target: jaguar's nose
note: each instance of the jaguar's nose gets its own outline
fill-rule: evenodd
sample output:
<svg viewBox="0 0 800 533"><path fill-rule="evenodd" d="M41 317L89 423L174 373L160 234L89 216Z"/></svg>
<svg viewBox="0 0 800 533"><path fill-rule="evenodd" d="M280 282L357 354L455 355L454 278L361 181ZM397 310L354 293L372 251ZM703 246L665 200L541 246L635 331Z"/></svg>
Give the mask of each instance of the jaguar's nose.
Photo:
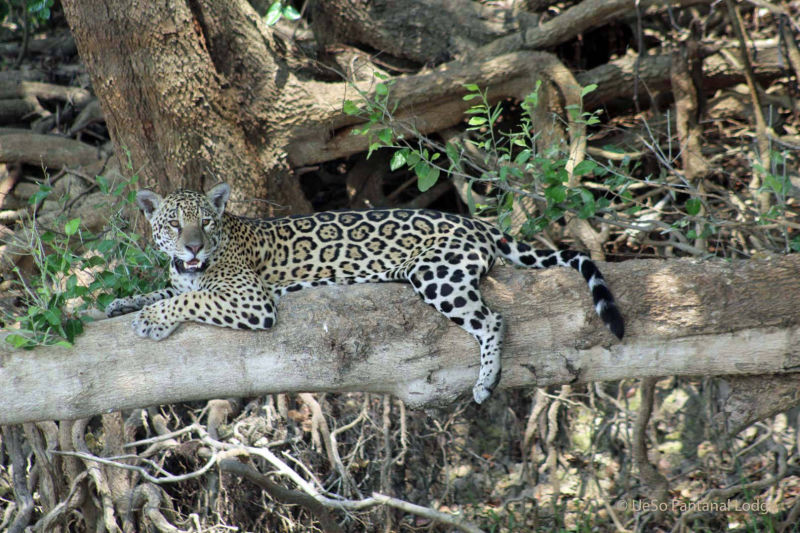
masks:
<svg viewBox="0 0 800 533"><path fill-rule="evenodd" d="M189 250L195 257L203 247L203 243L187 243L185 246L187 250Z"/></svg>

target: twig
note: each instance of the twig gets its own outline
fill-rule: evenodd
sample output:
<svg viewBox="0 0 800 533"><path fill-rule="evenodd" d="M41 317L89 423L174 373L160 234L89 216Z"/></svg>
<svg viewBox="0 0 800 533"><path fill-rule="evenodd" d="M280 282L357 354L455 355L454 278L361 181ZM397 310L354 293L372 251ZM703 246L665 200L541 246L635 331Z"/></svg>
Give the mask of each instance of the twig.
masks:
<svg viewBox="0 0 800 533"><path fill-rule="evenodd" d="M287 489L271 481L252 466L233 458L224 458L219 461L220 469L237 475L246 479L259 486L270 494L270 496L281 503L297 505L304 507L320 522L324 531L336 533L344 531L330 515L324 505L305 493Z"/></svg>
<svg viewBox="0 0 800 533"><path fill-rule="evenodd" d="M139 466L122 463L112 459L102 458L86 452L72 451L64 451L52 450L51 453L67 456L77 457L87 461L116 467L127 470L135 471L141 475L148 481L155 484L169 483L173 483L196 478L201 476L217 463L217 458L216 453L211 456L203 467L188 474L174 475L160 468L157 469L165 473L164 477L157 477L153 476L144 468ZM120 457L123 458L136 458L154 465L154 463L137 455Z"/></svg>
<svg viewBox="0 0 800 533"><path fill-rule="evenodd" d="M178 430L153 437L137 441L124 444L123 447L128 448L155 443L182 435L191 432L196 431L202 428L201 424L195 423L191 424Z"/></svg>
<svg viewBox="0 0 800 533"><path fill-rule="evenodd" d="M318 429L329 461L333 467L341 477L344 492L349 493L351 489L358 493L356 486L343 464L338 451L338 447L332 439L330 430L321 407L311 393L303 393L298 395L302 400L312 411L312 429Z"/></svg>
<svg viewBox="0 0 800 533"><path fill-rule="evenodd" d="M262 457L281 473L293 481L304 492L326 507L347 511L356 511L365 510L380 505L386 505L439 522L450 525L462 531L469 533L484 533L481 529L463 520L457 516L437 511L378 493L373 493L371 497L358 500L338 499L325 496L318 491L314 486L302 478L284 462L267 449L229 444L211 439L205 431L201 429L202 441L208 445L218 450L242 450L251 455Z"/></svg>

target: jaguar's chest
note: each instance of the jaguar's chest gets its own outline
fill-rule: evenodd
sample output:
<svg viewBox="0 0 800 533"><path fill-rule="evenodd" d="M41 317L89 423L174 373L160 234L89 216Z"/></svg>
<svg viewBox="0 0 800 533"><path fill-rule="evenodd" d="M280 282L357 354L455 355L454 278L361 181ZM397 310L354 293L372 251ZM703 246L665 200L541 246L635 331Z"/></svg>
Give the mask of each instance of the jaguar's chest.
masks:
<svg viewBox="0 0 800 533"><path fill-rule="evenodd" d="M170 268L170 277L171 285L180 292L186 292L196 290L200 290L201 287L202 273L180 273L174 266Z"/></svg>

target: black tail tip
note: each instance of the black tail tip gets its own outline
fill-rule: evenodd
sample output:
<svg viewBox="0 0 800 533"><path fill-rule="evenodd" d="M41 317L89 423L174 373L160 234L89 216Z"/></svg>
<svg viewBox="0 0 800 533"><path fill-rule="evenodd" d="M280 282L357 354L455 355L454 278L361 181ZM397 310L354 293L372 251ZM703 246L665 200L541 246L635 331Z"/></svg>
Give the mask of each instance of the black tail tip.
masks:
<svg viewBox="0 0 800 533"><path fill-rule="evenodd" d="M618 309L615 305L611 305L604 308L601 314L601 318L613 334L620 339L622 339L624 335L624 321Z"/></svg>

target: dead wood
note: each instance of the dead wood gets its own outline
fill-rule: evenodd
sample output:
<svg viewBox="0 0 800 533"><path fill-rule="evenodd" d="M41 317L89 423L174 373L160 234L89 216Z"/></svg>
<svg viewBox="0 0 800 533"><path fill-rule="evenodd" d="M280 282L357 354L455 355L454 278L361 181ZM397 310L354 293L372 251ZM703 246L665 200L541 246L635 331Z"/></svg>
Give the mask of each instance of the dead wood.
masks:
<svg viewBox="0 0 800 533"><path fill-rule="evenodd" d="M243 478L257 485L270 494L276 501L287 504L298 505L307 509L319 521L323 531L327 533L335 533L343 531L324 506L312 497L302 492L287 489L272 481L266 476L257 471L254 467L236 458L227 458L220 460L219 465L221 470Z"/></svg>
<svg viewBox="0 0 800 533"><path fill-rule="evenodd" d="M723 434L734 435L754 423L790 409L800 403L800 374L786 374L784 375L731 376L718 379L716 383L717 388L715 414L713 420L717 430Z"/></svg>
<svg viewBox="0 0 800 533"><path fill-rule="evenodd" d="M0 123L4 124L15 123L21 123L26 120L47 114L35 98L15 98L0 100Z"/></svg>
<svg viewBox="0 0 800 533"><path fill-rule="evenodd" d="M585 97L584 104L587 109L594 109L615 99L629 102L633 97L636 55L630 55L575 75L582 87L593 83L598 84L598 88ZM720 89L744 82L745 78L740 65L730 59L734 53L738 56L738 49L734 45L721 47L719 51L703 59L703 84L705 90ZM648 102L648 95L671 90L670 81L671 56L666 54L642 57L639 64L640 90L640 101ZM754 43L758 51L758 62L753 65L755 76L760 79L768 80L784 74L785 62L776 43Z"/></svg>
<svg viewBox="0 0 800 533"><path fill-rule="evenodd" d="M69 138L33 133L11 133L0 136L0 163L22 163L40 166L52 169L59 169L65 167L84 167L102 160L102 154L98 149L89 145Z"/></svg>
<svg viewBox="0 0 800 533"><path fill-rule="evenodd" d="M508 97L520 99L532 91L537 79L553 79L563 65L556 57L544 52L516 52L481 62L466 63L458 61L445 64L431 72L396 78L391 88L392 100L398 102L395 118L397 123L410 125L422 134L440 131L461 122L469 103L462 100L466 82L490 88L489 95L492 102ZM360 95L347 83L329 84L305 82L303 89L319 96L302 109L300 116L293 116L290 120L302 122L287 148L290 160L295 167L337 159L366 150L369 142L366 136L352 134L352 130L364 124L359 118L343 115L341 108L344 98L360 102ZM633 97L635 69L635 56L627 56L577 75L576 79L582 87L596 82L599 87L584 98L584 109L591 110L618 99L629 105ZM652 95L670 90L671 55L642 57L639 68L641 101L649 102L646 90ZM705 58L703 65L704 86L708 89L716 89L743 82L744 78L740 68L729 60L731 47ZM768 79L782 74L784 68L777 45L758 43L758 63L753 65L757 77ZM374 82L357 82L356 87L372 99ZM303 92L298 84L294 91Z"/></svg>
<svg viewBox="0 0 800 533"><path fill-rule="evenodd" d="M631 0L584 0L544 23L536 26L525 28L521 31L498 39L483 47L477 52L478 57L486 58L524 49L532 50L547 48L563 43L592 28L598 27L626 16L635 16L636 9L665 9L671 5L679 6L708 3L708 0L683 0L676 2L653 0L638 2Z"/></svg>
<svg viewBox="0 0 800 533"><path fill-rule="evenodd" d="M318 47L323 48L329 45L343 43L365 45L395 57L408 59L416 62L433 64L459 57L502 36L536 24L538 17L526 12L477 3L469 0L419 0L412 2L375 2L365 3L342 0L326 0L312 2L312 26Z"/></svg>
<svg viewBox="0 0 800 533"><path fill-rule="evenodd" d="M288 391L364 391L396 394L413 408L448 403L470 390L479 365L474 339L423 304L408 288L400 285L363 285L310 290L287 296L279 305L279 324L269 332L245 332L188 324L159 344L133 337L129 315L90 325L73 349L42 347L32 351L13 351L6 344L0 350L0 405L0 425L35 420L76 418L111 410L198 399L247 396ZM796 280L800 256L786 256L767 261L632 261L602 266L626 316L628 336L618 344L594 316L584 282L570 270L533 272L498 267L482 286L488 301L507 318L508 330L501 387L526 387L643 377L787 373L799 370L800 290Z"/></svg>
<svg viewBox="0 0 800 533"><path fill-rule="evenodd" d="M82 108L91 101L92 97L91 93L86 89L40 82L11 80L0 80L0 100L18 98L34 97L40 100L48 101L52 100L68 102L78 108Z"/></svg>
<svg viewBox="0 0 800 533"><path fill-rule="evenodd" d="M32 39L28 41L26 51L29 53L44 53L64 57L68 57L76 55L77 51L74 39L68 32L59 36L49 37L38 39ZM23 43L12 43L0 43L0 55L11 56L19 55Z"/></svg>

